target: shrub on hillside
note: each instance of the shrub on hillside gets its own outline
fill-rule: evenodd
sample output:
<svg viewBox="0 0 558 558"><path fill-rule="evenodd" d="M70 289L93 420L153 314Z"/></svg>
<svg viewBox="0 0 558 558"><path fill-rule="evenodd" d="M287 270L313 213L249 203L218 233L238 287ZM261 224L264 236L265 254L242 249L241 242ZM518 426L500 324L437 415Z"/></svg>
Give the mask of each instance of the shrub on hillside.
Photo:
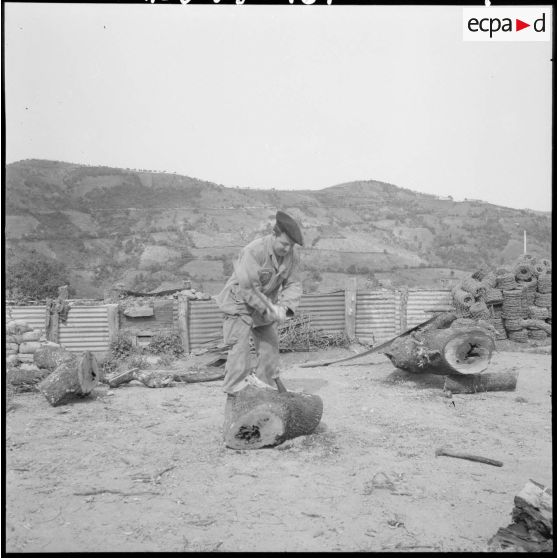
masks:
<svg viewBox="0 0 558 558"><path fill-rule="evenodd" d="M74 288L70 285L69 272L63 263L32 250L27 255L16 254L12 250L8 255L6 264L5 283L8 298L19 300L31 299L36 300L43 300L47 298L54 298L58 296L58 288L65 285L69 285L69 295L73 296L75 292Z"/></svg>

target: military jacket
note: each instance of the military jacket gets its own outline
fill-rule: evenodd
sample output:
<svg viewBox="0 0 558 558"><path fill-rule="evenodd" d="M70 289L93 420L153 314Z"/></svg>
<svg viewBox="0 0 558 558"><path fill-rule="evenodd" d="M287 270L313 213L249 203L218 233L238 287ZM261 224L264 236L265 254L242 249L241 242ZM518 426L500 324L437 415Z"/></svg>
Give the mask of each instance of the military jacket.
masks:
<svg viewBox="0 0 558 558"><path fill-rule="evenodd" d="M273 303L283 305L293 312L297 309L302 293L302 285L295 275L298 259L293 247L283 258L277 258L272 248L274 236L271 234L253 241L242 250L235 264L239 272L253 279L259 286L259 291ZM251 289L240 287L236 268L222 290L215 298L218 306L225 314L252 316L256 325L270 322L262 318L267 306Z"/></svg>

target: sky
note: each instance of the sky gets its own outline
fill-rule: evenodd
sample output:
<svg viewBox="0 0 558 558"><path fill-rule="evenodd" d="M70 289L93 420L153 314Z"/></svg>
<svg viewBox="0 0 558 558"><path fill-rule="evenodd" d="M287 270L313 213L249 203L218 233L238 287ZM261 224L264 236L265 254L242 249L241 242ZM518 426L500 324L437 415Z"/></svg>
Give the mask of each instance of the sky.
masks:
<svg viewBox="0 0 558 558"><path fill-rule="evenodd" d="M30 158L51 159L68 162L173 172L232 187L291 189L319 189L356 180L379 180L420 192L461 199L479 199L509 207L551 211L552 42L469 42L462 40L463 8L452 6L359 6L293 5L253 6L245 5L85 4L5 3L5 43L6 163Z"/></svg>

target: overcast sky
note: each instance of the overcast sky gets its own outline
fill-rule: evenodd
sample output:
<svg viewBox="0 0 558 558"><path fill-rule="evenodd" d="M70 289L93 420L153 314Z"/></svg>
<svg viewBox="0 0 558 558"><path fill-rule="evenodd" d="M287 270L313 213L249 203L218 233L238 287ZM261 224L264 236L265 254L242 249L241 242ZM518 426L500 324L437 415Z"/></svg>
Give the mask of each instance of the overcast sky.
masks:
<svg viewBox="0 0 558 558"><path fill-rule="evenodd" d="M462 36L462 8L446 6L315 6L288 5L275 6L169 5L5 4L6 132L7 162L33 158L175 172L230 186L287 189L318 189L354 180L379 180L426 193L481 199L510 207L551 211L551 42L464 42Z"/></svg>

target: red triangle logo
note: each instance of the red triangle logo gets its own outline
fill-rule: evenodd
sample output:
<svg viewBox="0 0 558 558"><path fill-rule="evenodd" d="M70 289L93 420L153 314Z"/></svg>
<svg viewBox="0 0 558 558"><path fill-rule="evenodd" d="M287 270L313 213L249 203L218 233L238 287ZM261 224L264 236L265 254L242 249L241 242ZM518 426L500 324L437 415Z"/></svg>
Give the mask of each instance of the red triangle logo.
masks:
<svg viewBox="0 0 558 558"><path fill-rule="evenodd" d="M519 31L526 28L530 26L530 24L526 23L519 19L516 19L516 31Z"/></svg>

